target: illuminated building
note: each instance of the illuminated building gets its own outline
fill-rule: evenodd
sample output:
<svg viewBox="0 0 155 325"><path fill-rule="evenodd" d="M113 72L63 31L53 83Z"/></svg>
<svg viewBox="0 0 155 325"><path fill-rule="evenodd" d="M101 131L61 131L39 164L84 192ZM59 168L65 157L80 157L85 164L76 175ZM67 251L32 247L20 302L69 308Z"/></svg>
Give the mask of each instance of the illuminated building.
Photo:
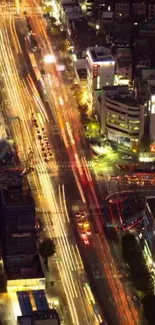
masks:
<svg viewBox="0 0 155 325"><path fill-rule="evenodd" d="M44 290L45 288L45 278L40 261L38 254L36 252L36 255L32 258L34 259L28 260L26 256L25 259L22 256L22 261L19 256L19 260L13 261L15 263L8 265L7 266L4 260L4 265L5 271L7 278L7 291L10 292L14 292L26 290Z"/></svg>
<svg viewBox="0 0 155 325"><path fill-rule="evenodd" d="M119 143L121 143L129 147L132 147L132 143L140 140L143 135L144 131L144 106L140 102L135 99L133 92L129 91L127 86L107 86L103 88L101 104L101 110L100 114L101 120L101 126L102 132L106 134L108 138Z"/></svg>
<svg viewBox="0 0 155 325"><path fill-rule="evenodd" d="M96 46L94 47L90 47L87 49L87 53L88 69L88 85L91 92L94 90L98 90L107 85L113 85L114 83L115 66L115 62L113 56L110 54L110 50L104 47L100 47Z"/></svg>

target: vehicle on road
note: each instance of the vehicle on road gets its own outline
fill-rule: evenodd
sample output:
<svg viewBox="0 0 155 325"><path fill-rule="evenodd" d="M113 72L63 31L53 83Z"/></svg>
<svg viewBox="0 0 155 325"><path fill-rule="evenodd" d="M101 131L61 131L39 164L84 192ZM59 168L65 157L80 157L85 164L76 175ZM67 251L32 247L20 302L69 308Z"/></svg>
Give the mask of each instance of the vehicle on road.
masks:
<svg viewBox="0 0 155 325"><path fill-rule="evenodd" d="M122 159L127 160L131 160L133 158L131 157L133 156L126 154L122 156Z"/></svg>

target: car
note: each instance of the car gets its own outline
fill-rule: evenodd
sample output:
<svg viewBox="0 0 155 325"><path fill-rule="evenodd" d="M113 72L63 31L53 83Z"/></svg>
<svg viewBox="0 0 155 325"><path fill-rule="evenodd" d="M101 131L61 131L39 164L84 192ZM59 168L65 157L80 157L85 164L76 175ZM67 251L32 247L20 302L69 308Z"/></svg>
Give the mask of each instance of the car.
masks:
<svg viewBox="0 0 155 325"><path fill-rule="evenodd" d="M87 234L85 230L81 230L83 231L80 231L80 236L85 245L89 245L89 242Z"/></svg>
<svg viewBox="0 0 155 325"><path fill-rule="evenodd" d="M83 223L80 219L78 222L78 226L81 227L83 226Z"/></svg>
<svg viewBox="0 0 155 325"><path fill-rule="evenodd" d="M86 231L86 232L89 237L92 233L91 234L91 229L89 227Z"/></svg>
<svg viewBox="0 0 155 325"><path fill-rule="evenodd" d="M131 157L133 156L126 154L122 156L122 159L127 160L131 160L133 158Z"/></svg>
<svg viewBox="0 0 155 325"><path fill-rule="evenodd" d="M78 218L82 218L82 219L86 217L86 213L82 211L79 211L75 213L75 216Z"/></svg>

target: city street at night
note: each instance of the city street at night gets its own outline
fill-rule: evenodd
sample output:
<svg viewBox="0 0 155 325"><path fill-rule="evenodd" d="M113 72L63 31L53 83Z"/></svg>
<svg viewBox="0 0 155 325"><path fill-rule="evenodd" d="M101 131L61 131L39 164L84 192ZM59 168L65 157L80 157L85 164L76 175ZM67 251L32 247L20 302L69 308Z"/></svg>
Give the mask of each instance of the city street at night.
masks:
<svg viewBox="0 0 155 325"><path fill-rule="evenodd" d="M26 197L29 186L34 200L35 210L35 230L39 227L39 234L36 240L36 245L45 280L40 272L36 282L32 277L32 288L27 284L18 286L13 280L5 293L0 292L0 306L5 306L2 315L2 324L14 325L18 316L25 316L17 301L29 301L29 295L32 305L36 303L37 299L33 288L40 290L39 297L46 302L42 288L44 283L49 306L53 309L57 308L61 325L147 325L143 317L142 304L134 301L133 297L143 297L147 296L134 286L134 281L129 281L132 277L123 254L122 241L125 235L135 235L138 246L146 228L147 232L149 227L143 227L147 214L145 210L149 211L147 200L155 197L155 191L154 172L150 173L150 169L142 171L138 171L138 154L135 148L138 142L137 138L139 122L133 123L133 131L131 125L128 140L121 132L119 145L113 146L114 138L110 129L117 114L116 107L111 118L108 106L106 120L102 124L105 113L101 113L101 132L102 142L110 133L107 147L109 151L109 156L104 153L102 159L92 157L89 140L85 136L85 130L90 124L82 121L82 109L76 97L78 93L72 90L77 87L78 78L75 72L75 62L71 61L73 54L58 49L59 45L53 31L64 34L68 32L66 27L70 19L65 20L59 3L53 0L47 7L52 8L50 16L45 11L45 2L34 0L15 1L15 3L0 3L0 63L1 107L7 126L8 138L11 139L16 156L10 169L12 173L16 173L15 179L23 177L23 197ZM54 243L55 250L47 258L43 257L39 248L47 239L51 239ZM109 80L100 85L100 90L105 87L104 93L109 92L104 101L104 105L108 105L110 101L114 101L114 95L108 97L112 87L122 87L110 84L111 73L107 72ZM7 185L9 181L6 175L9 169L2 156L1 179L2 192L7 192ZM17 219L17 231L11 237L19 237L30 236L26 226L21 228ZM115 61L107 48L105 52L106 59L104 63L108 70L108 64L114 70ZM92 114L89 123L98 117L95 108L96 104L94 100L91 114L88 108L87 118ZM80 60L90 59L92 52L96 63L98 58L93 48L89 47L86 57ZM12 259L8 253L4 266L11 272ZM75 74L74 80L70 81L67 63L69 59L70 70ZM129 114L123 113L126 119L132 115L132 108L136 99L134 97ZM95 40L99 35L100 25L96 24L95 31ZM119 148L127 143L127 150L120 154ZM120 124L127 134L123 117ZM153 275L154 265L151 259L152 266L148 263ZM123 88L122 103L125 97L125 88ZM59 18L53 16L55 11L59 13ZM70 52L74 50L69 39ZM117 129L118 120L114 128L114 134ZM133 140L129 149L129 139ZM128 101L132 100L129 93ZM127 108L131 105L123 104ZM9 229L5 225L5 232ZM142 242L146 245L146 238ZM18 262L18 254L15 260ZM23 265L20 269L25 270ZM90 105L91 100L86 104ZM126 161L124 165L120 163Z"/></svg>

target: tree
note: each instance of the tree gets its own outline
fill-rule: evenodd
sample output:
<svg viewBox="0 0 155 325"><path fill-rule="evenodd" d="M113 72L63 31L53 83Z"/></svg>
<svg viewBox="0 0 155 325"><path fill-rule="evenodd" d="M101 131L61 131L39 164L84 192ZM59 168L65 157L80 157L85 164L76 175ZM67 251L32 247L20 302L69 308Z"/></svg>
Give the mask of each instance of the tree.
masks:
<svg viewBox="0 0 155 325"><path fill-rule="evenodd" d="M91 120L85 123L85 136L89 138L94 138L99 136L100 134L100 126L99 122Z"/></svg>
<svg viewBox="0 0 155 325"><path fill-rule="evenodd" d="M53 37L58 37L60 33L60 27L58 26L53 26L55 25L52 26L50 31Z"/></svg>
<svg viewBox="0 0 155 325"><path fill-rule="evenodd" d="M134 285L137 290L143 293L143 295L152 294L154 290L154 282L151 274L149 271L144 258L142 249L139 242L133 234L128 233L122 237L122 249L123 257L126 263L128 264L130 272L132 277L132 281Z"/></svg>
<svg viewBox="0 0 155 325"><path fill-rule="evenodd" d="M65 57L64 59L64 63L67 68L67 69L71 69L72 65L72 61L69 57Z"/></svg>
<svg viewBox="0 0 155 325"><path fill-rule="evenodd" d="M44 14L46 15L50 15L53 11L53 7L51 6L46 5L45 7L44 5Z"/></svg>
<svg viewBox="0 0 155 325"><path fill-rule="evenodd" d="M59 41L58 46L57 46L59 51L63 52L67 52L68 50L68 45L67 40L61 41L63 40Z"/></svg>
<svg viewBox="0 0 155 325"><path fill-rule="evenodd" d="M46 238L40 243L39 248L39 252L40 254L47 263L49 257L54 255L56 251L56 247L54 241L50 238Z"/></svg>
<svg viewBox="0 0 155 325"><path fill-rule="evenodd" d="M49 17L49 20L52 26L56 23L56 18L54 17Z"/></svg>

